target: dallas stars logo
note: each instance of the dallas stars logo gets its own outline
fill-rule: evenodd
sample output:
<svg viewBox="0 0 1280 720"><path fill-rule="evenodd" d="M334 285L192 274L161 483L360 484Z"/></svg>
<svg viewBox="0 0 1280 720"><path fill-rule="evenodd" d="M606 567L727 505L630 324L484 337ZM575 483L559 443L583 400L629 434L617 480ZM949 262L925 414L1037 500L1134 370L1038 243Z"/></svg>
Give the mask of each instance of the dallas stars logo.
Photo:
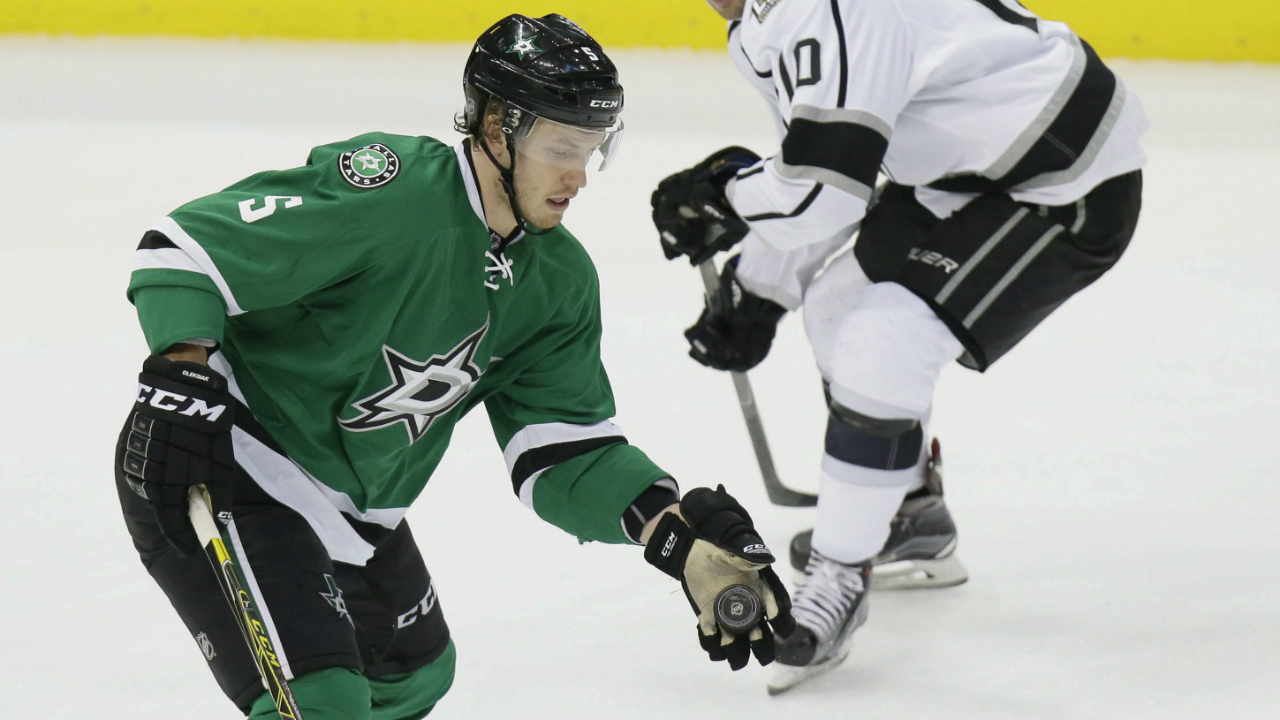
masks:
<svg viewBox="0 0 1280 720"><path fill-rule="evenodd" d="M375 176L381 172L386 164L386 157L378 153L376 154L368 149L364 149L354 156L353 160L358 161L361 166L355 171L361 175L370 175Z"/></svg>
<svg viewBox="0 0 1280 720"><path fill-rule="evenodd" d="M350 431L369 431L400 423L404 423L411 444L424 436L435 418L456 407L467 395L479 380L482 372L473 362L476 351L489 326L487 320L485 325L465 339L445 355L434 355L424 363L414 361L388 346L383 347L384 358L392 379L390 386L353 404L362 414L352 419L338 421Z"/></svg>
<svg viewBox="0 0 1280 720"><path fill-rule="evenodd" d="M353 621L346 606L342 591L337 585L335 579L330 575L325 573L324 578L328 587L329 593L320 592L321 597L336 610L341 620L345 619L353 625Z"/></svg>
<svg viewBox="0 0 1280 720"><path fill-rule="evenodd" d="M519 54L519 59L522 61L527 53L543 52L533 44L538 36L536 34L526 38L518 36L505 53L509 54L514 52Z"/></svg>
<svg viewBox="0 0 1280 720"><path fill-rule="evenodd" d="M387 147L379 143L373 143L357 150L342 153L338 159L339 168L344 179L351 185L361 188L373 188L387 184L397 175L400 163L398 156Z"/></svg>

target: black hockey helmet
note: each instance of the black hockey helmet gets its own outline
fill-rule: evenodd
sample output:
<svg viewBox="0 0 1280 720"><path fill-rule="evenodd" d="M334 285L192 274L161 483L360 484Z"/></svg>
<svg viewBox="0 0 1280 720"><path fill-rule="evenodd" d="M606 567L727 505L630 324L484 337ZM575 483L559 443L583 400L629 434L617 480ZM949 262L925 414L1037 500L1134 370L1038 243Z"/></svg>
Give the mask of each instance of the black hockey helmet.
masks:
<svg viewBox="0 0 1280 720"><path fill-rule="evenodd" d="M608 129L617 126L623 105L623 90L618 81L618 71L598 42L573 22L556 13L536 19L513 13L496 23L479 37L466 63L463 82L467 102L463 120L466 131L477 134L489 97L496 97L528 113L564 124L585 128Z"/></svg>
<svg viewBox="0 0 1280 720"><path fill-rule="evenodd" d="M457 117L456 129L477 138L482 137L484 117L491 98L501 100L505 106L501 122L510 164L503 167L484 141L477 144L499 170L518 228L535 235L544 233L526 224L514 185L517 156L526 156L553 166L563 162L566 169L585 170L596 152L600 154L599 170L606 169L621 142L623 95L616 68L599 44L579 26L557 13L536 19L513 13L482 33L468 58L464 71L465 111ZM547 137L571 138L572 151L549 148Z"/></svg>

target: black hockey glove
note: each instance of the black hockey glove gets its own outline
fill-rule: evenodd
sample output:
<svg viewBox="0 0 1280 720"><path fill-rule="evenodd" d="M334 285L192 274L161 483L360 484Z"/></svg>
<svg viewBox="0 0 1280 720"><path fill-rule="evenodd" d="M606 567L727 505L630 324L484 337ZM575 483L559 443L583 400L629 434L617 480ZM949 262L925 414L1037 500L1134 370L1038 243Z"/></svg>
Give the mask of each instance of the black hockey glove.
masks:
<svg viewBox="0 0 1280 720"><path fill-rule="evenodd" d="M685 495L680 504L680 515L666 514L658 523L646 547L644 559L680 582L698 618L699 643L714 661L726 660L734 671L746 666L753 652L761 665L768 665L775 657L774 632L785 637L795 630L789 594L770 565L774 558L755 529L748 513L721 485L716 490L697 488ZM718 624L714 609L715 600L723 590L737 584L748 586L762 601L764 612L753 627L737 629L737 634Z"/></svg>
<svg viewBox="0 0 1280 720"><path fill-rule="evenodd" d="M699 363L720 370L744 372L758 365L768 354L778 323L787 311L783 306L748 292L740 283L736 274L738 256L734 256L725 265L721 273L718 291L712 296L707 298L704 310L696 323L685 331L684 335L691 346L689 355Z"/></svg>
<svg viewBox="0 0 1280 720"><path fill-rule="evenodd" d="M237 469L233 454L231 436L235 399L228 391L226 379L205 365L189 362L175 362L160 356L151 356L144 363L133 414L130 419L126 453L122 462L126 480L132 490L150 503L163 536L185 555L197 554L202 549L188 517L188 490L192 485L204 484L209 492L215 513L230 510L232 485Z"/></svg>
<svg viewBox="0 0 1280 720"><path fill-rule="evenodd" d="M665 256L670 260L686 254L693 265L698 265L711 258L716 252L728 250L748 233L749 225L737 215L724 195L725 184L740 170L760 162L759 156L747 149L734 146L720 150L691 168L672 175L661 181L651 197L652 217L659 234Z"/></svg>

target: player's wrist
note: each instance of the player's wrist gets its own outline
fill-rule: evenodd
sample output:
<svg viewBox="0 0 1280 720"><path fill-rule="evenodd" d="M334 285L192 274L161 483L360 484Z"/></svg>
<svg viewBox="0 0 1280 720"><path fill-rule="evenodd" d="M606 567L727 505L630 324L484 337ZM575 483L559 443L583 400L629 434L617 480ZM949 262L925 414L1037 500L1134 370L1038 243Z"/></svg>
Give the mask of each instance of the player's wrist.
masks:
<svg viewBox="0 0 1280 720"><path fill-rule="evenodd" d="M190 362L203 365L207 365L208 355L208 349L201 345L186 343L176 343L162 353L163 357L175 362Z"/></svg>
<svg viewBox="0 0 1280 720"><path fill-rule="evenodd" d="M676 502L663 509L660 513L647 521L644 526L640 534L639 539L641 544L647 546L650 540L653 536L662 520L670 514L683 521L679 511L679 503Z"/></svg>

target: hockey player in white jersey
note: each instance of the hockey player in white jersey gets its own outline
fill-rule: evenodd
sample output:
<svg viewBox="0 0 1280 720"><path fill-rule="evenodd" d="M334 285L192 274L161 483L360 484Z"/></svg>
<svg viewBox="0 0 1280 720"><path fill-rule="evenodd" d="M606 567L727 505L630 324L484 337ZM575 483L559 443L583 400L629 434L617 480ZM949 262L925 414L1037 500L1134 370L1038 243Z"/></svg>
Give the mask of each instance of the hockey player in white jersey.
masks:
<svg viewBox="0 0 1280 720"><path fill-rule="evenodd" d="M957 584L968 577L954 556L956 533L945 505L926 439L934 389L940 370L953 360L980 372L1002 357L1064 301L1105 273L1122 255L1137 225L1145 157L1138 140L1148 125L1139 101L1068 26L1039 18L1012 0L706 0L729 21L730 55L744 76L766 98L781 139L781 152L764 160L744 148L730 147L663 181L652 196L653 216L667 257L688 256L695 265L740 243L741 253L724 264L719 296L686 333L694 360L721 370L746 371L765 358L780 318L801 307L830 408L815 530L796 539L807 580L793 598L798 630L781 643L771 692L781 692L845 659L853 631L865 621L873 565L916 572L896 578L899 587ZM854 251L831 259L860 230Z"/></svg>

